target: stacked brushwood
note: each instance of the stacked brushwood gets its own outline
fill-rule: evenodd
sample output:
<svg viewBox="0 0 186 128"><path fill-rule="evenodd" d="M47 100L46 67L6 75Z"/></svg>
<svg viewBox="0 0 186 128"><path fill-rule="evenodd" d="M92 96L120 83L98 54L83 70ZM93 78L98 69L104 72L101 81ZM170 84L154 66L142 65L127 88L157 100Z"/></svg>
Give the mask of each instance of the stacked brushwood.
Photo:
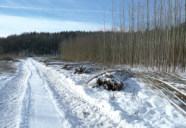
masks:
<svg viewBox="0 0 186 128"><path fill-rule="evenodd" d="M88 68L80 66L81 67L78 67L74 68L74 74L78 73L79 74L86 73L90 73L94 70L92 68Z"/></svg>
<svg viewBox="0 0 186 128"><path fill-rule="evenodd" d="M19 62L21 61L8 57L3 57L5 58L1 58L0 61L11 61L15 62Z"/></svg>
<svg viewBox="0 0 186 128"><path fill-rule="evenodd" d="M61 69L70 70L72 69L72 67L68 65L65 64Z"/></svg>
<svg viewBox="0 0 186 128"><path fill-rule="evenodd" d="M96 80L96 84L93 84L92 88L96 88L94 87L100 88L98 87L103 86L103 88L107 90L118 91L121 89L124 84L120 81L115 78L110 74L106 74L102 77L98 77Z"/></svg>
<svg viewBox="0 0 186 128"><path fill-rule="evenodd" d="M84 71L82 67L81 66L79 67L74 68L74 74L78 73L79 74L83 73L83 71Z"/></svg>
<svg viewBox="0 0 186 128"><path fill-rule="evenodd" d="M5 61L12 61L15 60L9 57L5 57L0 60Z"/></svg>
<svg viewBox="0 0 186 128"><path fill-rule="evenodd" d="M56 62L52 60L46 60L42 61L44 60L39 60L39 62L43 62L46 66L53 65L63 65L63 63Z"/></svg>
<svg viewBox="0 0 186 128"><path fill-rule="evenodd" d="M49 64L48 60L44 60L46 61L43 61L46 66L50 65Z"/></svg>

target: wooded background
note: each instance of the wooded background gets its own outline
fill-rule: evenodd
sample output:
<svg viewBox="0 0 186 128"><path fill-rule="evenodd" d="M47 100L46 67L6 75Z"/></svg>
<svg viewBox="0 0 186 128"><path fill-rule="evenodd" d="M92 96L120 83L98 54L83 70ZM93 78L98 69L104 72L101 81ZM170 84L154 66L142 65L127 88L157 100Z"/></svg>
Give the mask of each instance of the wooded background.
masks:
<svg viewBox="0 0 186 128"><path fill-rule="evenodd" d="M102 31L90 32L84 32L78 31L74 32L44 33L30 32L32 33L24 33L20 35L12 35L5 38L0 38L0 54L7 53L19 54L29 56L53 55L60 56L61 59L77 61L98 60L104 63L115 64L130 65L131 67L136 66L144 66L148 69L150 67L165 71L176 71L178 68L185 72L186 62L186 0L110 0L106 2L111 2L111 13L110 17L112 20L112 28L106 28L105 14L103 16L104 27ZM103 5L103 9L105 13L105 4Z"/></svg>
<svg viewBox="0 0 186 128"><path fill-rule="evenodd" d="M59 54L58 49L59 43L63 41L64 39L68 39L70 37L75 37L77 32L71 32L65 31L63 32L55 33L39 32L41 33L36 32L24 33L20 35L11 35L6 38L0 38L0 54L13 54L27 56L58 56Z"/></svg>
<svg viewBox="0 0 186 128"><path fill-rule="evenodd" d="M186 0L120 0L111 0L112 4L112 11L111 15L112 19L112 28L108 30L105 26L102 33L92 34L87 35L89 36L79 35L74 39L64 40L61 44L61 51L62 59L77 60L102 60L102 62L117 64L121 64L133 66L142 65L146 67L146 68L151 67L153 68L156 67L160 70L169 71L171 68L173 72L176 70L176 67L185 71L186 59Z"/></svg>

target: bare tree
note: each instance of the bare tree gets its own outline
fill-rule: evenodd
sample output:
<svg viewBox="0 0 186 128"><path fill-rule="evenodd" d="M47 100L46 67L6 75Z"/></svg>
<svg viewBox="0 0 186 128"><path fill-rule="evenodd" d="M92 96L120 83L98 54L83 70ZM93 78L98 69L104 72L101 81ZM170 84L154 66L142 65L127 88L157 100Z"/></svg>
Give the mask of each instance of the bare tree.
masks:
<svg viewBox="0 0 186 128"><path fill-rule="evenodd" d="M160 70L161 69L167 71L171 69L174 73L176 69L180 69L185 70L186 40L186 31L184 27L186 26L186 1L180 0L146 0L142 2L142 0L120 0L117 4L117 0L111 0L112 7L111 11L112 25L112 30L106 33L105 4L103 6L104 14L103 18L104 22L104 28L102 32L97 32L97 34L89 34L85 36L79 35L73 40L69 40L71 43L64 42L63 54L67 56L71 56L70 59L75 57L84 60L89 60L94 58L108 62L130 65L132 67L135 65L142 65L148 68L152 65L152 68L156 67ZM185 9L185 18L183 15L183 9ZM120 28L119 31L115 28ZM105 3L105 0L102 1ZM185 5L185 8L182 6ZM119 11L119 13L115 13Z"/></svg>
<svg viewBox="0 0 186 128"><path fill-rule="evenodd" d="M104 24L103 37L103 45L104 43L103 48L102 61L103 59L105 63L105 57L106 59L105 54L106 54L105 51L105 0L103 0L103 4L104 16L103 15Z"/></svg>
<svg viewBox="0 0 186 128"><path fill-rule="evenodd" d="M182 64L183 70L181 71L185 71L185 54L186 40L186 28L184 28L185 36L185 38L183 42L183 51ZM186 27L186 0L185 1L185 20L184 27Z"/></svg>
<svg viewBox="0 0 186 128"><path fill-rule="evenodd" d="M177 5L176 7L177 2L178 1L174 0L174 35L173 33L174 37L174 38L173 42L174 40L173 44L174 42L173 47L173 72L175 72L176 66L176 61L175 58L176 60L175 53L175 49L176 45L175 47L176 41L176 21L177 9Z"/></svg>

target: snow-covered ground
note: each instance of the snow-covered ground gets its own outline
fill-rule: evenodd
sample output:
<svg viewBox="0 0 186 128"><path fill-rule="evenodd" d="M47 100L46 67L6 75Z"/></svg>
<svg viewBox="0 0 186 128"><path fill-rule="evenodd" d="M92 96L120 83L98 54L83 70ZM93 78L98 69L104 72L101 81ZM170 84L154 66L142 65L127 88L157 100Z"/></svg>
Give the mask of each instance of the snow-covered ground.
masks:
<svg viewBox="0 0 186 128"><path fill-rule="evenodd" d="M175 127L185 128L186 124L185 117L178 111L165 99L145 83L133 77L127 77L127 75L118 77L126 86L120 91L116 91L114 92L105 90L102 88L92 88L92 84L95 82L95 78L87 85L85 85L86 81L98 73L88 74L74 74L70 71L63 70L60 65L48 66L47 67L42 63L30 58L29 58L19 63L17 72L13 75L4 75L0 74L0 127L12 128L17 127L46 128L77 127L81 127L85 128L90 127L115 127L122 128L137 127L135 128L146 127L177 128Z"/></svg>

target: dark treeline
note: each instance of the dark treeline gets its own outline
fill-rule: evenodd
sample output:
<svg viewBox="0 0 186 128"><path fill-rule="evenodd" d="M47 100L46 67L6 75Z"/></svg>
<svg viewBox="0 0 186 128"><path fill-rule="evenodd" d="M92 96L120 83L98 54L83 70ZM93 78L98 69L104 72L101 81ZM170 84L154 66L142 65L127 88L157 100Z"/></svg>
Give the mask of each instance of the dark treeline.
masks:
<svg viewBox="0 0 186 128"><path fill-rule="evenodd" d="M0 54L14 54L26 56L36 56L51 55L55 56L59 55L58 49L59 45L63 40L67 40L69 38L71 39L76 37L78 35L85 35L92 32L71 31L70 31L63 31L65 32L53 33L43 33L45 32L38 33L36 32L24 33L20 35L13 35L9 36L6 38L0 38Z"/></svg>

